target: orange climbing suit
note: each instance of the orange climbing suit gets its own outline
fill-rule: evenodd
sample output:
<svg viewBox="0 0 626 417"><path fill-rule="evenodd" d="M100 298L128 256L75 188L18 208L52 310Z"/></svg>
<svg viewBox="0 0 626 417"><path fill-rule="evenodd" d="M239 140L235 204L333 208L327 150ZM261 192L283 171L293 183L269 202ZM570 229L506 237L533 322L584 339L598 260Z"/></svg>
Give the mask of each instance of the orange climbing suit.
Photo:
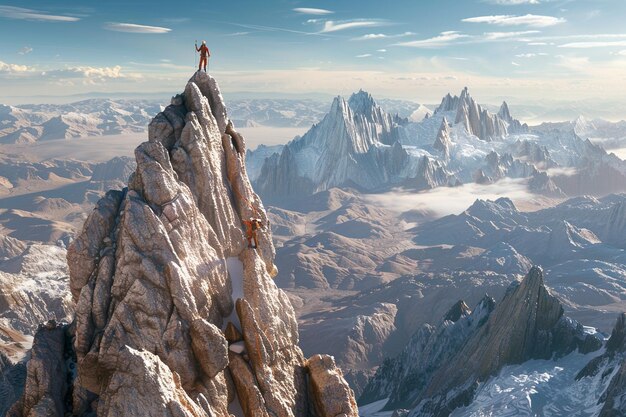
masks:
<svg viewBox="0 0 626 417"><path fill-rule="evenodd" d="M263 227L262 222L258 219L247 220L243 221L246 227L246 237L248 241L248 247L251 248L258 248L257 230ZM254 240L254 247L252 245L252 240Z"/></svg>
<svg viewBox="0 0 626 417"><path fill-rule="evenodd" d="M196 46L196 50L201 53L199 66L198 70L201 70L203 67L206 72L208 57L210 57L210 53L208 47L204 44L203 44L198 48Z"/></svg>

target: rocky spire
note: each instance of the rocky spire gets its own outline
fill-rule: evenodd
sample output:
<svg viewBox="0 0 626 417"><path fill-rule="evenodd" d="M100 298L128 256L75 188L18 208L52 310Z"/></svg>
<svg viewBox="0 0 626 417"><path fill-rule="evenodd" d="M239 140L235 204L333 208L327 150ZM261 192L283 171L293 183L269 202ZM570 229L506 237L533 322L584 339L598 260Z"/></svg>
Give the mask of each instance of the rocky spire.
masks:
<svg viewBox="0 0 626 417"><path fill-rule="evenodd" d="M453 322L457 322L460 318L468 316L472 312L467 305L463 300L459 300L456 304L451 307L444 317L444 319Z"/></svg>
<svg viewBox="0 0 626 417"><path fill-rule="evenodd" d="M449 124L445 116L444 116L440 127L433 145L434 148L442 153L445 160L448 160L450 156L450 149L451 145Z"/></svg>
<svg viewBox="0 0 626 417"><path fill-rule="evenodd" d="M557 299L548 293L544 286L542 269L533 266L521 283L515 282L510 286L502 300L497 304L486 295L471 313L462 300L455 304L438 327L426 325L415 333L400 355L383 363L366 387L359 401L364 403L389 398L384 409L412 408L411 415L420 416L436 416L449 415L454 409L471 403L477 385L497 374L506 365L522 363L530 359L547 359L567 354L577 349L582 353L587 353L601 348L600 338L584 333L583 326L563 316L563 308Z"/></svg>
<svg viewBox="0 0 626 417"><path fill-rule="evenodd" d="M483 140L489 141L503 137L507 135L507 123L499 117L482 108L471 96L467 87L465 87L459 96L451 97L449 94L443 99L441 104L435 113L443 111L451 112L456 110L455 124L461 124L469 134L474 135Z"/></svg>
<svg viewBox="0 0 626 417"><path fill-rule="evenodd" d="M415 400L414 406L424 400L419 407L428 414L437 415L437 410L456 408L472 398L476 384L496 374L504 365L521 363L530 359L548 359L554 356L562 356L578 349L583 353L599 349L602 343L594 336L585 334L581 325L569 319L563 318L563 309L559 301L546 290L543 280L543 271L538 267L533 267L520 284L512 286L490 316L486 323L473 334L457 355L438 370L421 396ZM454 390L455 396L447 395Z"/></svg>
<svg viewBox="0 0 626 417"><path fill-rule="evenodd" d="M415 178L408 181L408 185L419 190L433 189L434 188L445 185L454 186L457 182L456 178L446 170L444 165L439 160L432 159L425 155L420 159Z"/></svg>
<svg viewBox="0 0 626 417"><path fill-rule="evenodd" d="M509 122L512 120L508 105L504 100L497 114L502 120Z"/></svg>
<svg viewBox="0 0 626 417"><path fill-rule="evenodd" d="M305 195L339 186L351 184L367 189L375 188L387 183L391 177L398 182L396 171L407 170L407 164L390 165L386 162L397 163L398 151L395 145L401 138L399 127L400 120L387 113L378 106L370 94L361 90L351 96L348 101L339 96L334 98L330 110L323 119L300 138L295 139L284 147L279 157L266 159L255 185L264 198L284 198Z"/></svg>
<svg viewBox="0 0 626 417"><path fill-rule="evenodd" d="M504 100L497 114L500 119L508 124L508 133L527 133L529 130L527 123L522 124L519 120L512 118L507 102Z"/></svg>
<svg viewBox="0 0 626 417"><path fill-rule="evenodd" d="M26 392L9 412L10 417L32 415L32 410L54 409L58 415L143 416L230 416L229 408L238 403L246 416L304 417L313 406L321 410L339 410L349 417L357 417L353 394L333 361L324 356L307 362L298 346L298 330L294 311L286 295L274 285L274 251L269 228L259 230L259 249L246 249L241 221L255 216L267 225L265 207L250 185L244 165L245 142L229 122L216 80L199 71L189 81L184 92L150 123L149 140L135 150L137 166L126 189L107 193L88 218L83 229L68 250L72 295L77 302L75 322L70 326L53 326L37 335L34 352L40 349L37 340L49 340L46 331L60 333L66 342L52 345L50 357L76 358L76 374L70 386L53 382L67 379L57 377L55 361L44 358L29 363ZM58 402L72 391L71 406Z"/></svg>

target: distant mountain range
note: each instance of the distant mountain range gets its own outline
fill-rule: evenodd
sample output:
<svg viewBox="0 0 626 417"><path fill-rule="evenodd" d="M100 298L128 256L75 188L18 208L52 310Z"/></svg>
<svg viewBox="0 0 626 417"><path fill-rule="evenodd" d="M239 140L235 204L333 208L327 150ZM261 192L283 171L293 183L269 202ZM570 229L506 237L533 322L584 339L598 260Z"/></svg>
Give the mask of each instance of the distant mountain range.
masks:
<svg viewBox="0 0 626 417"><path fill-rule="evenodd" d="M282 147L249 152L247 162L251 168L251 176L261 194L270 201L280 201L286 198L308 195L335 187L353 187L371 193L399 186L419 191L444 186L453 186L472 182L487 184L506 178L526 179L532 192L553 197L560 197L584 194L602 195L626 190L626 163L587 138L600 142L613 140L613 146L626 141L626 124L578 119L574 122L546 124L531 128L513 117L505 101L497 113L492 113L477 103L466 87L459 96L446 95L432 114L425 112L422 120L417 121L388 113L364 90L354 94L347 101L341 97L335 97L328 113L305 134ZM571 169L566 175L562 168Z"/></svg>

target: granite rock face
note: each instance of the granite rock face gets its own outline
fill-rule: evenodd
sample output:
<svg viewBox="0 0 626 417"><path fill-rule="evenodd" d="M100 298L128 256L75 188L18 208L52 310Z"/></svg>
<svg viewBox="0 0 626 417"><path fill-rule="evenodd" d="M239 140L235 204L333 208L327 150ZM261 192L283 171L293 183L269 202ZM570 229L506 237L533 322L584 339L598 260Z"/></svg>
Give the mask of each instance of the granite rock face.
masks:
<svg viewBox="0 0 626 417"><path fill-rule="evenodd" d="M258 229L259 249L247 249L242 221L254 216L267 225L267 217L263 204L252 188L245 169L245 142L230 123L216 81L205 73L196 72L183 91L149 125L149 140L135 150L136 167L125 190L108 192L97 205L68 251L71 291L77 307L72 332L61 332L55 346L39 337L32 352L46 348L50 353L30 361L24 394L12 409L12 416L72 414L80 416L230 416L229 404L237 402L246 417L260 415L284 417L307 416L313 408L313 398L308 396L307 363L299 347L296 317L288 298L273 282L275 253L269 228ZM76 372L55 368L51 357L75 356ZM346 413L357 416L353 393L346 389L340 399L349 405ZM68 386L51 386L46 382L51 371L62 373L53 379L70 381ZM333 404L339 399L321 394L314 403ZM336 384L345 384L341 372L336 370ZM45 410L35 415L32 410Z"/></svg>
<svg viewBox="0 0 626 417"><path fill-rule="evenodd" d="M68 329L68 325L58 325L54 322L50 322L40 327L35 336L31 357L27 365L27 372L23 396L7 412L7 417L28 416L64 416L65 403L68 387L66 381L66 333Z"/></svg>
<svg viewBox="0 0 626 417"><path fill-rule="evenodd" d="M338 369L332 356L324 355L315 355L307 360L307 365L310 375L312 397L318 417L333 417L337 416L358 417L356 410L356 405L353 399L354 395L343 377L341 370Z"/></svg>
<svg viewBox="0 0 626 417"><path fill-rule="evenodd" d="M450 156L451 139L450 138L450 130L449 123L444 115L440 128L438 132L435 140L433 144L433 148L442 153L442 155L446 161L449 160Z"/></svg>

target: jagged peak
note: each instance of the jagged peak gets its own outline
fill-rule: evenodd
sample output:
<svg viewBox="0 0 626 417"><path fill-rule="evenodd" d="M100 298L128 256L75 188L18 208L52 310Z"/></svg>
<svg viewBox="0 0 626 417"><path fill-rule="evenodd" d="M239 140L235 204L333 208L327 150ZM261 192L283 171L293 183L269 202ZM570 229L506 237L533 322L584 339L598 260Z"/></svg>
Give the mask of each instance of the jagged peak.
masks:
<svg viewBox="0 0 626 417"><path fill-rule="evenodd" d="M335 114L344 115L350 115L351 111L350 107L346 101L342 96L336 96L333 100L330 111L327 115L337 115Z"/></svg>
<svg viewBox="0 0 626 417"><path fill-rule="evenodd" d="M472 312L465 302L464 300L459 300L447 312L444 317L444 321L450 321L456 323L461 317L465 317L469 316Z"/></svg>
<svg viewBox="0 0 626 417"><path fill-rule="evenodd" d="M607 351L612 353L619 352L626 352L626 313L622 312L619 316L613 329L611 336L607 342L606 347Z"/></svg>
<svg viewBox="0 0 626 417"><path fill-rule="evenodd" d="M371 94L361 89L357 92L352 94L348 100L348 104L355 114L371 114L372 110L378 107L376 103Z"/></svg>
<svg viewBox="0 0 626 417"><path fill-rule="evenodd" d="M449 127L449 123L446 117L444 116L442 120L442 122L440 126L439 132L448 132L450 131Z"/></svg>
<svg viewBox="0 0 626 417"><path fill-rule="evenodd" d="M468 87L466 85L462 91L459 97L461 101L470 100L472 100Z"/></svg>
<svg viewBox="0 0 626 417"><path fill-rule="evenodd" d="M496 213L502 209L509 210L507 211L517 212L517 208L511 199L507 197L500 197L494 201L490 200L477 199L467 210L468 213L477 213L481 211L485 210Z"/></svg>
<svg viewBox="0 0 626 417"><path fill-rule="evenodd" d="M497 113L500 118L506 121L510 121L512 118L510 112L510 110L506 101L503 101L498 113Z"/></svg>

